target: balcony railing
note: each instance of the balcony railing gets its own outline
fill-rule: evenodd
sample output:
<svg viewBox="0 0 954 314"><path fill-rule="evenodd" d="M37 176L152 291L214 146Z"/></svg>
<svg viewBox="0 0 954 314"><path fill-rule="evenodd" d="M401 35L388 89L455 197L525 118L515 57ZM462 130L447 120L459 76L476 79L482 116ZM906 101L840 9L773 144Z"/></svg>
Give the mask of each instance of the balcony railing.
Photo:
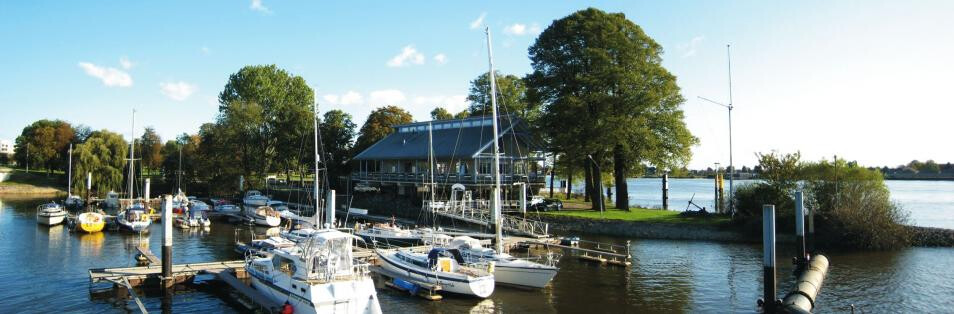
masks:
<svg viewBox="0 0 954 314"><path fill-rule="evenodd" d="M432 179L429 174L419 173L396 173L374 172L355 172L350 175L352 180L388 182L408 182L421 183L428 182ZM481 174L475 175L454 173L452 174L435 174L434 179L439 184L446 184L460 183L464 184L489 183L493 183L493 176L490 174ZM521 174L501 174L501 184L510 184L518 182L541 183L545 182L545 175L541 174L531 174L527 175Z"/></svg>

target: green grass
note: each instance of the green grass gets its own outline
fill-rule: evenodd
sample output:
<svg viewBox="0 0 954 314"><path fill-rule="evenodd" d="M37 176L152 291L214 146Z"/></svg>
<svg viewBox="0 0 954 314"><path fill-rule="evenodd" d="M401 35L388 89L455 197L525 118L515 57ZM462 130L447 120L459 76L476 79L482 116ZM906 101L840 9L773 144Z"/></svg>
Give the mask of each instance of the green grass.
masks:
<svg viewBox="0 0 954 314"><path fill-rule="evenodd" d="M680 212L676 211L659 210L638 208L631 208L630 211L626 211L617 209L609 209L601 214L599 211L587 210L567 210L556 212L539 213L542 215L562 216L600 220L619 220L639 222L678 223L697 224L706 224L713 225L727 223L730 218L724 215L712 215L705 217L686 217L680 216Z"/></svg>
<svg viewBox="0 0 954 314"><path fill-rule="evenodd" d="M65 183L59 182L66 175L54 173L48 176L45 172L33 172L35 171L28 172L20 170L15 170L10 173L10 175L4 182L0 182L0 186L27 186L44 187L61 188Z"/></svg>

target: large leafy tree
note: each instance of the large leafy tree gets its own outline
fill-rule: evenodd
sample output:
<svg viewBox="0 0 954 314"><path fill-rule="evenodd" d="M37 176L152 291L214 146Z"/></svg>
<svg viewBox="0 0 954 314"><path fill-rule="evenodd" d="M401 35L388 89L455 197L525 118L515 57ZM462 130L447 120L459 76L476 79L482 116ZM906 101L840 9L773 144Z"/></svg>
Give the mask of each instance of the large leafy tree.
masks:
<svg viewBox="0 0 954 314"><path fill-rule="evenodd" d="M699 141L686 129L680 105L684 102L674 76L661 65L663 48L621 13L608 13L591 7L555 21L543 32L529 49L533 72L527 79L533 98L543 103L544 109L540 123L551 143L551 149L561 153L575 155L569 160L579 160L583 164L591 196L593 183L602 181L602 173L611 162L615 183L618 208L628 208L626 177L643 168L642 163L650 163L665 168L686 164L691 156L690 147ZM593 161L601 166L594 168ZM593 198L594 203L602 198Z"/></svg>
<svg viewBox="0 0 954 314"><path fill-rule="evenodd" d="M15 159L20 166L28 163L36 168L45 167L49 173L56 169L65 169L69 145L74 142L74 131L70 124L61 120L51 120L43 119L35 122L25 127L15 141Z"/></svg>
<svg viewBox="0 0 954 314"><path fill-rule="evenodd" d="M145 167L149 169L156 169L162 161L161 148L162 150L162 141L160 136L156 132L154 128L150 126L145 128L144 134L141 136L140 142L142 161Z"/></svg>
<svg viewBox="0 0 954 314"><path fill-rule="evenodd" d="M396 106L386 106L374 110L368 117L366 121L359 131L359 135L355 144L354 151L356 155L393 132L393 126L403 124L411 123L413 119L412 115L408 112L401 108Z"/></svg>
<svg viewBox="0 0 954 314"><path fill-rule="evenodd" d="M498 72L495 77L497 93L498 114L512 114L530 121L534 121L539 114L539 107L538 103L529 101L527 94L527 88L523 79L514 75L502 75ZM490 85L488 73L484 73L472 80L467 98L471 103L468 109L470 115L490 115L491 108Z"/></svg>
<svg viewBox="0 0 954 314"><path fill-rule="evenodd" d="M321 144L322 161L327 169L331 187L337 187L338 177L349 173L347 162L349 158L353 147L356 130L356 126L352 119L351 115L340 110L332 110L325 113L319 125Z"/></svg>
<svg viewBox="0 0 954 314"><path fill-rule="evenodd" d="M442 107L437 107L430 112L430 113L432 120L447 120L452 119L455 117L448 110Z"/></svg>
<svg viewBox="0 0 954 314"><path fill-rule="evenodd" d="M217 122L224 127L222 135L228 139L228 144L241 159L242 172L249 178L255 173L262 176L283 166L286 172L298 158L302 140L309 132L312 121L312 106L314 102L314 92L300 76L295 76L273 65L245 66L230 76L227 84L219 96L219 116ZM249 180L251 185L256 181Z"/></svg>
<svg viewBox="0 0 954 314"><path fill-rule="evenodd" d="M122 135L105 130L91 132L84 143L77 145L74 149L74 161L73 182L85 182L87 173L92 175L92 185L96 195L104 196L109 190L121 190L123 182L123 170L127 163L128 145ZM86 188L84 184L76 184L73 190L82 195L86 193Z"/></svg>

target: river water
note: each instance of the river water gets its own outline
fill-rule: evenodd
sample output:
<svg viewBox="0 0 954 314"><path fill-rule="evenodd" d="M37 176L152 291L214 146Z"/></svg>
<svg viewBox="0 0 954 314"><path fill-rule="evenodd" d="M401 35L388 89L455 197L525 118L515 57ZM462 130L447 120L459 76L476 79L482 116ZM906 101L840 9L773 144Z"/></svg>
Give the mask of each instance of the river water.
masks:
<svg viewBox="0 0 954 314"><path fill-rule="evenodd" d="M743 312L757 312L755 304L762 291L761 245L695 241L643 240L635 239L629 242L635 263L628 269L582 263L568 251L559 262L560 272L549 287L535 292L498 287L491 298L482 300L450 296L439 302L424 301L384 288L377 289L385 313L542 313ZM45 227L35 223L35 206L49 199L4 199L0 200L0 288L0 311L105 313L137 311L134 301L90 293L87 269L101 267L134 266L135 247L140 239L135 235L112 232L85 235L71 234L63 226ZM847 312L851 303L864 312L954 312L954 248L912 248L892 252L844 252L829 254L832 265L816 307L817 312ZM896 200L912 211L912 217L920 224L950 227L954 204L951 200L954 184L916 181L888 181ZM241 259L232 250L235 226L219 222L208 232L174 231L174 263L182 263ZM198 283L180 288L171 299L172 312L239 312L228 289L207 278L199 278ZM791 265L786 262L793 248L778 247L779 296L792 287ZM702 183L673 181L673 204L687 201L692 192L675 192L677 186L700 185L699 190L710 191ZM159 312L163 309L161 297L154 292L141 290L147 310ZM652 197L638 194L651 187L651 183L637 180L632 187L638 202L652 207ZM161 225L154 224L148 241L155 252L160 249ZM588 236L584 239L625 244L626 238Z"/></svg>

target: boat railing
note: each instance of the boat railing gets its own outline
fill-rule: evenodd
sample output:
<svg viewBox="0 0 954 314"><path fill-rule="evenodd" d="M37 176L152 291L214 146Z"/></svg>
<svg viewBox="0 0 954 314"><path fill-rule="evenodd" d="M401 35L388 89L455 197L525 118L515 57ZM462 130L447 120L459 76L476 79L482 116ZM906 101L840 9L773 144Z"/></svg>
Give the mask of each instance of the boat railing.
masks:
<svg viewBox="0 0 954 314"><path fill-rule="evenodd" d="M319 284L340 281L351 281L364 278L370 276L370 264L353 260L353 264L349 273L340 274L334 270L313 272L309 277L308 282Z"/></svg>

